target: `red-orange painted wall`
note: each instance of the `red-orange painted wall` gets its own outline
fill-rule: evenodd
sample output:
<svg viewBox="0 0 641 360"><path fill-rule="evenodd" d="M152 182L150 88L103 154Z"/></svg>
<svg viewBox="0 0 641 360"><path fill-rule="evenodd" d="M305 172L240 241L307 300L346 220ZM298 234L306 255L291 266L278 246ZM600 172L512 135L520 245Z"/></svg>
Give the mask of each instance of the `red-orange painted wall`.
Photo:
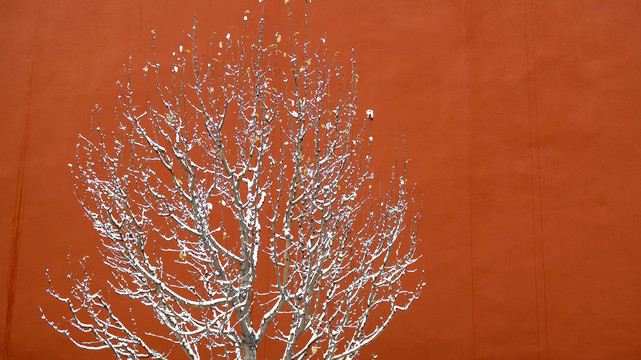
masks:
<svg viewBox="0 0 641 360"><path fill-rule="evenodd" d="M406 134L412 177L425 197L421 248L428 286L419 302L407 313L399 315L386 333L370 348L384 359L640 359L641 351L641 5L638 1L554 0L315 0L312 4L313 31L327 30L329 45L345 51L355 44L360 78L360 107L375 109L376 167L383 169L391 164L394 139ZM150 45L150 29L157 29L161 49L168 51L186 39L180 34L190 27L195 13L204 29L223 32L239 21L248 7L256 17L256 1L208 0L165 1L123 0L97 1L63 0L51 1L19 0L0 3L0 307L1 351L11 359L110 359L110 354L79 351L42 321L38 308L58 309L44 293L46 266L59 278L67 269L65 257L71 244L74 256L95 252L95 237L74 199L66 163L71 162L78 132L87 130L92 104L111 105L127 56L141 57ZM283 21L283 13L270 9L267 21Z"/></svg>

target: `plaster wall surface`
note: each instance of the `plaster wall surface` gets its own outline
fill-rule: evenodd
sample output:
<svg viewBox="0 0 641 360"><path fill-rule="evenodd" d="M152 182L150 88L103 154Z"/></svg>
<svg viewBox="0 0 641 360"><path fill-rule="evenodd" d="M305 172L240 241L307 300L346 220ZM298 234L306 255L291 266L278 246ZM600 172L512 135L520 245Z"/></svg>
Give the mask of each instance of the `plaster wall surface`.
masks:
<svg viewBox="0 0 641 360"><path fill-rule="evenodd" d="M638 1L552 0L497 1L493 0L319 0L312 2L311 31L326 31L329 46L345 51L355 45L359 76L359 109L374 108L375 166L382 173L394 161L393 142L406 134L411 179L417 182L417 193L425 195L420 249L428 285L416 306L398 316L386 332L369 349L383 359L495 359L620 360L641 358L641 146L641 5ZM25 0L0 3L0 288L0 359L110 359L111 354L80 351L45 324L37 307L58 310L45 293L47 266L59 280L67 269L66 256L71 245L74 256L96 255L96 237L72 195L72 182L66 164L72 161L78 132L88 131L90 109L98 102L109 112L129 54L139 60L150 47L152 28L158 32L160 50L169 52L187 39L184 34L197 14L202 30L224 32L240 23L245 8L254 18L259 13L256 1L188 0L39 1ZM285 24L283 4L273 0L266 14L268 22ZM260 359L274 359L267 349L258 354Z"/></svg>

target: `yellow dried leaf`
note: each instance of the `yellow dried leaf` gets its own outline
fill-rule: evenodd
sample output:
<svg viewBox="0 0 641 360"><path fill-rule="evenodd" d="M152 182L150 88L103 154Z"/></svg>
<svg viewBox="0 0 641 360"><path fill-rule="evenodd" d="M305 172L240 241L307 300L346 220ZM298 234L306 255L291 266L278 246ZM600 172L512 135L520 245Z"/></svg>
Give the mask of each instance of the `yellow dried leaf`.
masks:
<svg viewBox="0 0 641 360"><path fill-rule="evenodd" d="M182 252L181 252L179 256L181 260L185 260L187 257L188 256L186 252L184 251Z"/></svg>
<svg viewBox="0 0 641 360"><path fill-rule="evenodd" d="M281 34L277 34L276 38L276 42L279 43L281 42Z"/></svg>

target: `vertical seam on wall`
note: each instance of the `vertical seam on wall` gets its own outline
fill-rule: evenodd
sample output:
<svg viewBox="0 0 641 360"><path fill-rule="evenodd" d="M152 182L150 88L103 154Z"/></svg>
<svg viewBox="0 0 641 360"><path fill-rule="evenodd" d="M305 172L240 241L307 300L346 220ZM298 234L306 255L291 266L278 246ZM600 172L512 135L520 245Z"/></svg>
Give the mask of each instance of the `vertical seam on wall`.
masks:
<svg viewBox="0 0 641 360"><path fill-rule="evenodd" d="M534 201L535 197L534 160L532 118L531 80L531 64L530 45L529 22L529 4L528 0L524 0L524 5L526 48L527 91L529 143L530 161L531 206L532 220L532 240L534 259L534 276L535 298L536 326L537 354L537 359L540 359L540 335L539 312L539 301L538 272L537 242L536 227L537 222L535 217L536 211Z"/></svg>
<svg viewBox="0 0 641 360"><path fill-rule="evenodd" d="M29 87L27 91L27 110L24 123L24 128L22 136L22 143L20 148L16 190L16 197L12 222L12 232L9 256L9 264L7 283L7 301L5 318L2 355L2 359L9 359L12 330L18 267L23 222L24 208L24 177L28 150L32 100L32 94L35 63L35 53L37 38L37 33L31 51L31 63L29 77Z"/></svg>
<svg viewBox="0 0 641 360"><path fill-rule="evenodd" d="M469 257L470 263L471 292L472 308L472 349L473 359L476 359L476 341L475 337L476 333L475 304L475 290L474 267L473 238L473 222L472 199L472 132L473 128L472 123L472 114L471 95L472 91L471 56L472 35L471 22L471 0L466 0L466 12L465 16L466 36L466 46L467 88L467 105L468 127L468 179L469 201L469 233L470 239L469 243L470 251Z"/></svg>
<svg viewBox="0 0 641 360"><path fill-rule="evenodd" d="M143 31L144 23L143 19L144 1L141 0L137 3L139 3L139 14L138 12L139 18L138 17L139 24L138 45L138 49L143 49L143 36L144 32ZM144 59L146 62L146 55Z"/></svg>
<svg viewBox="0 0 641 360"><path fill-rule="evenodd" d="M541 341L544 340L545 359L549 359L549 350L547 320L547 298L545 280L545 267L542 206L539 132L538 109L536 82L534 30L534 23L532 17L532 0L524 0L525 6L527 71L528 101L528 121L530 136L531 184L532 223L534 260L534 271L537 337L538 358L541 359ZM541 340L541 321L543 324L544 338ZM542 305L539 301L540 297L543 301ZM541 283L539 287L539 276Z"/></svg>

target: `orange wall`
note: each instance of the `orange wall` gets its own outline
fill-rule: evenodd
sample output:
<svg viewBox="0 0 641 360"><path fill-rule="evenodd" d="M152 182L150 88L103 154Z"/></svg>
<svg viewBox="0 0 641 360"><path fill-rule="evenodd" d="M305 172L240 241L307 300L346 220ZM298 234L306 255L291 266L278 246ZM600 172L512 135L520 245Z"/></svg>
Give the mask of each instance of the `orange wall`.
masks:
<svg viewBox="0 0 641 360"><path fill-rule="evenodd" d="M428 285L420 301L407 313L399 315L386 333L370 348L384 359L641 359L641 29L641 7L638 1L554 0L316 0L312 3L314 32L326 28L330 46L345 50L355 44L360 78L360 107L376 110L374 130L377 167L382 170L391 164L394 139L406 134L412 177L425 197L421 247ZM71 162L78 132L87 130L91 106L97 102L110 109L126 57L140 58L150 45L150 29L157 29L162 52L178 46L196 13L204 29L223 32L232 24L239 24L243 9L250 8L256 17L255 1L209 0L168 1L164 0L54 1L3 1L0 8L0 331L3 335L0 357L9 353L8 359L108 359L112 356L78 350L42 322L38 308L58 309L45 294L47 266L58 280L67 269L65 257L71 244L73 255L95 254L95 237L74 199L66 163ZM269 21L284 21L282 12L269 10Z"/></svg>

